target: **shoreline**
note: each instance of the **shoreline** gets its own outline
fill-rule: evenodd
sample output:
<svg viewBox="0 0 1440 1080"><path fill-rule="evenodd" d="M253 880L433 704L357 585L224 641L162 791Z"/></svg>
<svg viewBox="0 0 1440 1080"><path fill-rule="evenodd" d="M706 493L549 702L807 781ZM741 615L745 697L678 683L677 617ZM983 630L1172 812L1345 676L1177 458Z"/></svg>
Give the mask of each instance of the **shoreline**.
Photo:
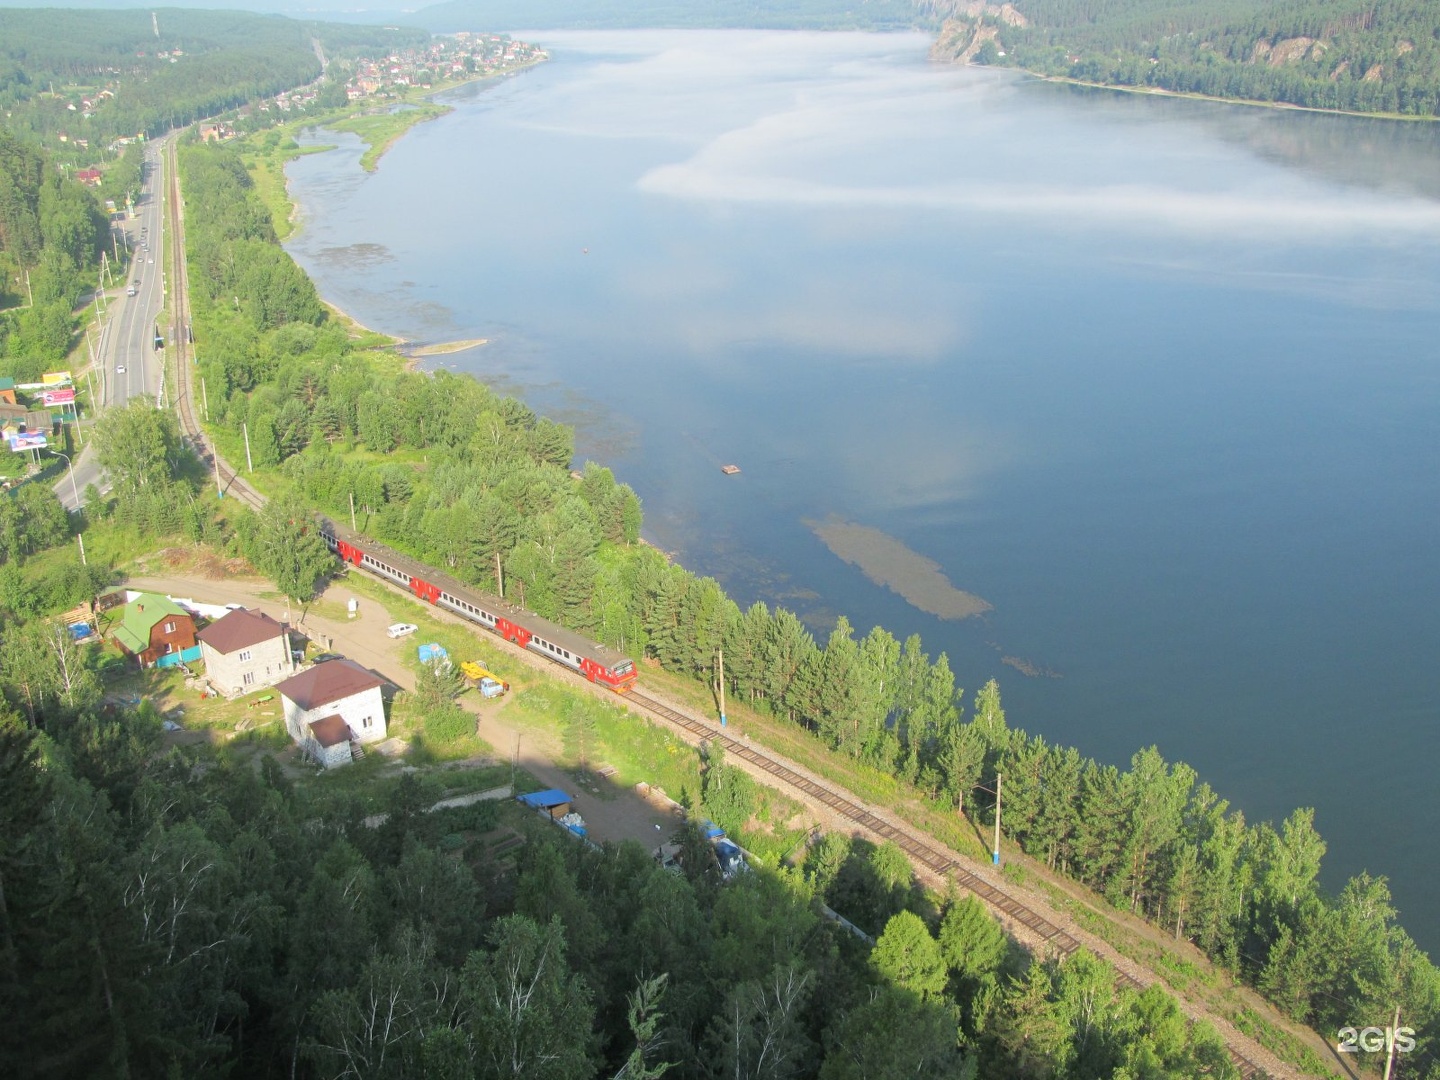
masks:
<svg viewBox="0 0 1440 1080"><path fill-rule="evenodd" d="M380 158L402 138L419 124L442 118L454 111L455 107L434 102L434 97L466 86L511 76L536 66L544 60L536 59L508 70L447 83L418 92L415 96L432 107L433 111L418 106L414 111L421 114L401 126L380 143L368 142L361 132L350 132L367 143L360 158L361 169L372 174L378 167ZM256 155L278 174L281 194L289 209L284 218L289 226L284 237L278 238L282 248L299 233L302 219L300 204L290 191L286 168L292 158L336 149L333 145L273 151ZM379 339L372 347L402 350L412 343L406 338L367 326L333 301L321 295L321 303L346 329L354 339L365 335ZM430 356L445 355L488 344L490 339L476 338L418 346L404 355L405 370L418 370L422 361ZM364 119L368 114L351 112L337 118L315 120L296 124L291 136L306 128L321 130L345 131L333 125L347 120Z"/></svg>
<svg viewBox="0 0 1440 1080"><path fill-rule="evenodd" d="M1369 112L1298 105L1293 103L1224 97L1187 91L1177 91L1159 87L1144 87L1109 84L1080 79L1069 76L1050 75L1019 67L1009 68L1041 81L1117 92L1184 100L1205 101L1221 104L1274 110L1284 112L1301 112L1378 120L1429 123L1440 122L1440 116L1423 116L1393 113ZM983 66L968 64L964 66Z"/></svg>

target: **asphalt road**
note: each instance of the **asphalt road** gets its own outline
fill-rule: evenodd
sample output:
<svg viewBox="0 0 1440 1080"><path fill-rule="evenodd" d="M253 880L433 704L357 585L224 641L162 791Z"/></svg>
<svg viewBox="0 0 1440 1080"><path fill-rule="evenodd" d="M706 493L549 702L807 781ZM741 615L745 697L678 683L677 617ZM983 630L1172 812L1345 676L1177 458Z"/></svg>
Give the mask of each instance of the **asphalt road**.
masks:
<svg viewBox="0 0 1440 1080"><path fill-rule="evenodd" d="M166 300L163 216L164 148L171 135L148 143L145 152L146 170L134 217L119 228L123 274L117 272L116 288L108 292L108 306L96 344L93 374L104 407L125 406L132 397L158 394L164 355L154 349L154 330ZM104 493L109 487L87 443L75 457L73 481L68 470L53 486L63 505L72 511L78 508L78 498L92 482ZM134 296L127 295L131 285L137 290Z"/></svg>

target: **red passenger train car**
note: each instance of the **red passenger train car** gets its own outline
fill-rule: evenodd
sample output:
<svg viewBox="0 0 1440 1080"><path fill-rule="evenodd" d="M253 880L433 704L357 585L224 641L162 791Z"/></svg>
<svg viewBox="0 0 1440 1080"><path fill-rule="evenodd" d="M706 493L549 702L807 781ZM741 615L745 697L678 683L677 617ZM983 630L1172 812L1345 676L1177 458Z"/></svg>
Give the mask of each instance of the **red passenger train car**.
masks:
<svg viewBox="0 0 1440 1080"><path fill-rule="evenodd" d="M380 578L408 589L420 599L451 611L494 632L512 642L581 673L591 681L619 692L627 691L637 680L636 666L630 658L494 596L475 590L368 537L358 536L323 518L320 532L330 550L344 560Z"/></svg>

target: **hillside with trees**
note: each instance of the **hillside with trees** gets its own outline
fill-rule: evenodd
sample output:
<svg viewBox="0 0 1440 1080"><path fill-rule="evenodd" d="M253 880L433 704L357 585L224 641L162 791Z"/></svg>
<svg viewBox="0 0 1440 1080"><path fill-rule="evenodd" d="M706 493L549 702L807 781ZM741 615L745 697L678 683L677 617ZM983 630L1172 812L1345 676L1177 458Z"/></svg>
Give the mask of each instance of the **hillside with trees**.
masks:
<svg viewBox="0 0 1440 1080"><path fill-rule="evenodd" d="M940 7L948 17L935 51L939 56L1017 67L1043 74L1120 87L1149 88L1233 99L1360 112L1429 117L1440 114L1440 8L1414 0L1043 0L1023 0L1014 4L950 2Z"/></svg>
<svg viewBox="0 0 1440 1080"><path fill-rule="evenodd" d="M0 373L30 382L62 361L70 351L76 324L75 311L95 282L102 250L110 243L107 219L92 193L78 182L64 178L41 152L0 127Z"/></svg>
<svg viewBox="0 0 1440 1080"><path fill-rule="evenodd" d="M315 81L321 74L321 52L329 59L344 59L425 42L425 31L306 22L266 15L167 8L158 10L0 9L0 107L12 132L56 151L62 144L77 163L101 161L103 151L119 137L149 136Z"/></svg>

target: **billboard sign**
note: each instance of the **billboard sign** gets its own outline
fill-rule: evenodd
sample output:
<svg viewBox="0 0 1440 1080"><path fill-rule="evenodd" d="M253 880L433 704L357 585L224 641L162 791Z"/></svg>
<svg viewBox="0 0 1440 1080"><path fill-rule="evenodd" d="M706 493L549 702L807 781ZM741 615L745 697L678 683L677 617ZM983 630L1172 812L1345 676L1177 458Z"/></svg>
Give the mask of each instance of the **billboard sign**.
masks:
<svg viewBox="0 0 1440 1080"><path fill-rule="evenodd" d="M15 452L28 449L42 449L47 447L48 443L46 432L21 432L9 436L7 441L11 450Z"/></svg>
<svg viewBox="0 0 1440 1080"><path fill-rule="evenodd" d="M72 388L48 390L41 393L42 403L48 407L75 403L76 391Z"/></svg>
<svg viewBox="0 0 1440 1080"><path fill-rule="evenodd" d="M72 382L72 377L69 371L48 373L42 375L42 385L47 387L67 385Z"/></svg>

